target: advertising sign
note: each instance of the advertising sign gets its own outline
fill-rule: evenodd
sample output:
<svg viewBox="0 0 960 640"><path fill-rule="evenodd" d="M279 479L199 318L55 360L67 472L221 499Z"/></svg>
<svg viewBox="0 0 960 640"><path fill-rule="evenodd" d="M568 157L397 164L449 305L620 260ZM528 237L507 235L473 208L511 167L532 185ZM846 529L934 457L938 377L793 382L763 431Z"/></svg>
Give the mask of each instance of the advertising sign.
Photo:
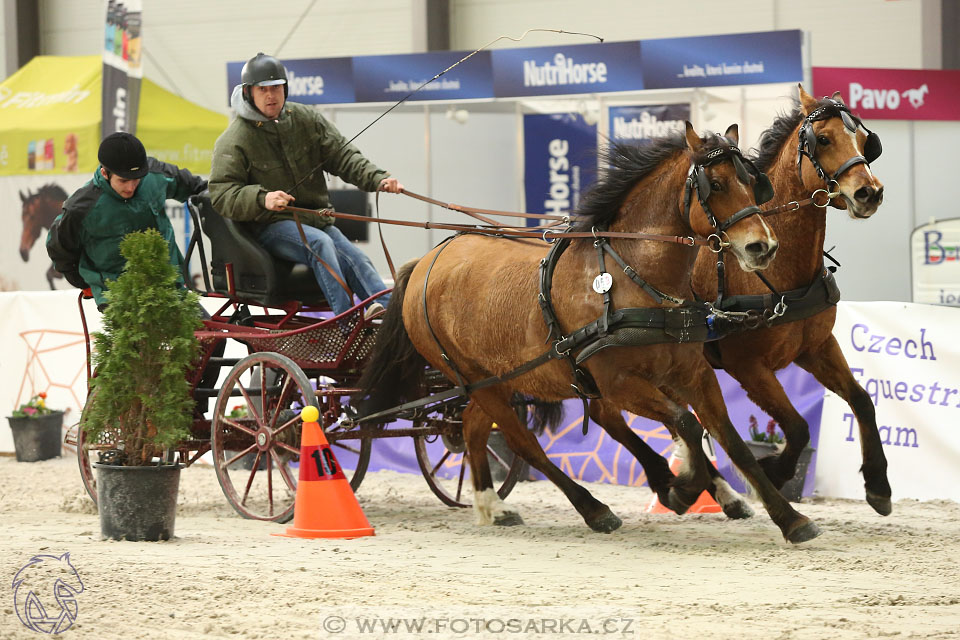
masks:
<svg viewBox="0 0 960 640"><path fill-rule="evenodd" d="M142 0L127 0L121 3L110 0L107 2L104 39L102 86L102 138L118 131L136 133L137 117L143 71L141 58Z"/></svg>
<svg viewBox="0 0 960 640"><path fill-rule="evenodd" d="M355 101L352 65L352 57L337 58L282 60L288 74L288 101L306 104L317 104L350 103ZM227 95L229 100L234 87L241 83L241 73L244 62L229 62L227 66Z"/></svg>
<svg viewBox="0 0 960 640"><path fill-rule="evenodd" d="M362 56L353 58L353 73L357 102L396 102L456 63L470 52L455 51L400 55ZM489 98L493 97L490 52L481 51L462 64L457 65L410 96L409 100L439 100Z"/></svg>
<svg viewBox="0 0 960 640"><path fill-rule="evenodd" d="M888 465L888 476L895 500L904 498L960 500L960 442L957 438L956 424L960 409L960 344L956 339L956 328L960 320L960 311L947 307L892 302L840 303L834 333L854 376L867 393L876 410L876 421ZM861 460L860 434L854 413L843 399L828 391L825 396L819 436L816 480L817 492L824 496L859 499L864 497L863 477L859 472Z"/></svg>
<svg viewBox="0 0 960 640"><path fill-rule="evenodd" d="M646 89L697 87L792 82L803 80L800 30L782 31L646 40L640 42L640 59Z"/></svg>
<svg viewBox="0 0 960 640"><path fill-rule="evenodd" d="M492 52L494 93L499 97L518 96L551 95L637 90L644 89L644 84L638 59L639 47L637 41L612 43L496 50Z"/></svg>
<svg viewBox="0 0 960 640"><path fill-rule="evenodd" d="M556 215L566 215L577 206L581 195L595 179L596 169L596 126L587 124L579 114L565 113L561 114L529 114L524 116L525 176L524 174L526 212ZM536 220L528 220L528 226L536 226L540 222Z"/></svg>
<svg viewBox="0 0 960 640"><path fill-rule="evenodd" d="M917 228L911 234L912 302L956 306L960 306L960 218L935 221Z"/></svg>
<svg viewBox="0 0 960 640"><path fill-rule="evenodd" d="M690 104L676 104L653 105L643 106L618 106L609 108L609 136L612 141L624 143L634 143L668 135L674 132L681 132L685 130L685 121L690 120Z"/></svg>
<svg viewBox="0 0 960 640"><path fill-rule="evenodd" d="M846 103L855 113L866 119L960 121L960 71L950 70L868 69L813 67L812 72L814 96L830 95L839 90Z"/></svg>

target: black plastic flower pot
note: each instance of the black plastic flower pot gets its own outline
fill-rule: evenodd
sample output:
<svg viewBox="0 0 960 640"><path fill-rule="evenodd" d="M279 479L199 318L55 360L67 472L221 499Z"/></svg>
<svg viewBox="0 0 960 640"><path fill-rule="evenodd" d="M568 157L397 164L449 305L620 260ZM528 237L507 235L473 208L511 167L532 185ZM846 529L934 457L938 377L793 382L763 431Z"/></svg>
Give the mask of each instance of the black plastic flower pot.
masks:
<svg viewBox="0 0 960 640"><path fill-rule="evenodd" d="M181 465L141 466L119 466L94 463L97 473L97 485L98 505L102 538L135 541L151 541L168 540L173 538Z"/></svg>
<svg viewBox="0 0 960 640"><path fill-rule="evenodd" d="M16 458L17 462L35 462L61 456L63 412L57 411L52 413L36 417L7 417L13 436Z"/></svg>
<svg viewBox="0 0 960 640"><path fill-rule="evenodd" d="M782 486L779 493L790 502L800 502L802 497L808 468L814 449L808 446L801 451L797 462L795 475ZM757 459L776 454L779 447L771 443L755 441L744 441ZM755 497L755 493L752 486L745 482L748 492Z"/></svg>

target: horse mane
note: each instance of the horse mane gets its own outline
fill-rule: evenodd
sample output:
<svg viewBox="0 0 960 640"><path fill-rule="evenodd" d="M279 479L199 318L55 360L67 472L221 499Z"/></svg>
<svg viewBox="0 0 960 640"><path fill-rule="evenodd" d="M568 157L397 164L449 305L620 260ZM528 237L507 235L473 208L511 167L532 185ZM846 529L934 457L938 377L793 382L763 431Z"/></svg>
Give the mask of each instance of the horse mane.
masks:
<svg viewBox="0 0 960 640"><path fill-rule="evenodd" d="M776 163L786 139L791 136L798 125L804 118L805 114L802 110L798 99L794 97L792 108L785 113L781 112L770 127L761 134L757 147L750 152L751 158L760 171L766 172ZM829 100L825 98L818 101L818 107L830 104Z"/></svg>
<svg viewBox="0 0 960 640"><path fill-rule="evenodd" d="M670 157L688 148L684 132L676 133L639 144L614 142L598 153L598 164L601 168L597 180L581 199L573 213L578 218L571 228L572 231L589 231L592 227L606 228L617 216L626 196L637 183ZM708 132L700 138L704 145L701 156L695 157L695 161L703 160L702 156L720 144L718 135Z"/></svg>

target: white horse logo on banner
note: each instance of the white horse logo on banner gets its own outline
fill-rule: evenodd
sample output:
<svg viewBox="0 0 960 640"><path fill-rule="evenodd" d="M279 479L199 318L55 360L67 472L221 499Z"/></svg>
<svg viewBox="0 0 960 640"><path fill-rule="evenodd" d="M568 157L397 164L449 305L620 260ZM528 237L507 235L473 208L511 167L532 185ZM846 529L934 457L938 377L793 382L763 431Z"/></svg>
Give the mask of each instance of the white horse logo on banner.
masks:
<svg viewBox="0 0 960 640"><path fill-rule="evenodd" d="M924 95L928 93L929 91L927 84L923 84L919 88L909 89L902 92L901 95L909 100L910 104L916 109L924 105Z"/></svg>

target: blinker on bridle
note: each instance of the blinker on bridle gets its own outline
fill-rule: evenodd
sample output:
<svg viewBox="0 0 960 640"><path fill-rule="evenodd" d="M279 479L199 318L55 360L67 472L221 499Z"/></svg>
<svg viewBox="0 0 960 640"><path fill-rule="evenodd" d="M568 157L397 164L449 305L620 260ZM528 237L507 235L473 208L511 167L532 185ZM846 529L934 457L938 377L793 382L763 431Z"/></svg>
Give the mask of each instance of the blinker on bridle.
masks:
<svg viewBox="0 0 960 640"><path fill-rule="evenodd" d="M798 133L799 140L798 144L797 165L798 177L802 175L802 158L807 157L820 178L826 183L837 182L839 176L852 167L861 164L869 165L881 155L882 147L879 135L868 129L858 117L854 115L844 103L825 97L829 102L815 110L805 117ZM817 137L813 129L813 122L829 119L833 117L840 117L846 129L855 134L861 126L868 135L864 147L864 154L851 157L845 162L829 177L816 157Z"/></svg>
<svg viewBox="0 0 960 640"><path fill-rule="evenodd" d="M706 173L706 167L729 159L734 165L738 179L749 186L751 174L755 179L753 187L755 201L757 205L765 203L773 198L774 192L770 179L748 159L743 156L737 145L724 136L718 136L724 145L712 150L705 155L704 160L691 164L685 184L684 201L684 213L688 227L690 223L690 208L693 192L696 191L697 198L710 223L717 232L710 237L717 239L716 248L710 247L715 253L722 249L723 243L719 235L746 217L761 213L761 209L756 205L752 205L740 210L722 222L718 220L706 202L712 191L709 178Z"/></svg>

